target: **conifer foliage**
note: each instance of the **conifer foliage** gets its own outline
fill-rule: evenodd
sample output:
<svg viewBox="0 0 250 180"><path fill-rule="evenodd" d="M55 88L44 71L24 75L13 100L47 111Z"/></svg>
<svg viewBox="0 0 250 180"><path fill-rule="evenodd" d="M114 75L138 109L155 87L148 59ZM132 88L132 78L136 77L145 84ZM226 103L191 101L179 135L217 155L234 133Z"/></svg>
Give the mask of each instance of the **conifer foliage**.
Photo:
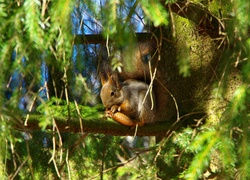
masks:
<svg viewBox="0 0 250 180"><path fill-rule="evenodd" d="M54 179L58 178L67 179L179 179L250 179L250 36L250 0L232 1L223 0L213 1L190 0L186 1L169 0L163 1L139 0L113 0L109 1L101 0L75 0L54 1L46 0L0 0L0 139L0 179L40 179L45 178ZM174 131L167 131L161 141L157 141L152 137L133 137L131 142L131 137L110 136L107 131L103 134L87 133L83 131L82 122L88 119L90 124L94 118L103 121L103 108L98 97L100 85L97 75L100 62L104 55L100 53L102 48L101 44L107 45L111 39L112 43L110 50L114 47L123 48L134 43L136 32L144 32L150 29L160 29L160 41L170 41L177 50L177 59L178 75L185 79L192 76L192 59L197 51L195 42L189 39L180 45L178 37L179 27L185 28L186 24L192 27L193 35L203 39L208 33L214 44L216 50L208 53L219 52L218 65L214 70L215 81L211 82L211 86L205 107L205 116L191 119L192 123L186 124ZM201 25L202 17L197 23L190 14L193 7L207 15L217 23L218 27L206 24ZM89 44L84 37L88 34L101 34L105 42ZM124 65L119 61L119 54L107 51L107 55L117 58L112 65L114 69L118 69ZM66 130L73 123L72 119L76 119L75 127L80 127L81 132L75 133L72 129ZM195 112L183 113L178 121ZM37 123L36 129L28 126L30 122ZM65 128L63 132L59 123L62 118ZM75 40L80 34L82 42ZM169 40L163 36L168 33ZM204 26L212 28L203 30Z"/></svg>

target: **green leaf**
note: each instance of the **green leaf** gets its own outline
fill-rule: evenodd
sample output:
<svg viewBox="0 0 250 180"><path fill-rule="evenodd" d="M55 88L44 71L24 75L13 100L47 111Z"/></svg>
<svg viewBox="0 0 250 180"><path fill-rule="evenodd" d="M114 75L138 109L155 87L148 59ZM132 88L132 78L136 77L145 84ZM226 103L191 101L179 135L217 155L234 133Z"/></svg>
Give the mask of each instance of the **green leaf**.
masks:
<svg viewBox="0 0 250 180"><path fill-rule="evenodd" d="M205 168L209 166L211 156L210 156L215 147L218 142L219 133L218 133L214 130L208 130L198 135L194 140L190 146L190 150L191 148L196 154L193 159L185 175L185 179L191 180L198 179L202 174L205 169Z"/></svg>
<svg viewBox="0 0 250 180"><path fill-rule="evenodd" d="M37 1L32 0L28 0L24 2L25 19L25 28L28 34L29 34L29 38L32 42L33 40L34 46L38 49L40 49L44 44L44 32L39 24L40 23L40 19L41 13L40 15L41 2L36 0Z"/></svg>
<svg viewBox="0 0 250 180"><path fill-rule="evenodd" d="M154 24L156 26L164 25L168 25L168 14L165 7L157 0L140 0L141 6L144 12L147 16Z"/></svg>

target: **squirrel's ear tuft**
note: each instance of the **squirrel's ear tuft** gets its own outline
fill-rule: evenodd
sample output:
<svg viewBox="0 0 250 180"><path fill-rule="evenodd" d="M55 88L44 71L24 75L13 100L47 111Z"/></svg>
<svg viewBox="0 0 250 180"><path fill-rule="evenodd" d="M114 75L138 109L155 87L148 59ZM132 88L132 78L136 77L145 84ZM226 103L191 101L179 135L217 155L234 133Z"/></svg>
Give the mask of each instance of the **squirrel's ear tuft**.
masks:
<svg viewBox="0 0 250 180"><path fill-rule="evenodd" d="M108 66L104 66L100 72L99 74L101 81L102 86L108 82L111 76L111 74L112 72L110 67Z"/></svg>
<svg viewBox="0 0 250 180"><path fill-rule="evenodd" d="M105 72L100 72L99 74L101 81L102 86L107 83L108 79L107 74L103 73Z"/></svg>

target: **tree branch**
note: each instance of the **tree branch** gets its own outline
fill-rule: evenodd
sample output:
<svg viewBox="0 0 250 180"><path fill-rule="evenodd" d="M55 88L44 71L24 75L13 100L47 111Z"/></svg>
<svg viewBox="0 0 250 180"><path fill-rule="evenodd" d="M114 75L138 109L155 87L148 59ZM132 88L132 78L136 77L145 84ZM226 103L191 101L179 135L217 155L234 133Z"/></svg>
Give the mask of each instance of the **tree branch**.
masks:
<svg viewBox="0 0 250 180"><path fill-rule="evenodd" d="M125 136L129 135L133 136L135 133L135 128L128 127L120 124L112 120L108 119L82 119L82 129L84 133L94 133L107 134L117 136ZM164 122L160 122L153 124L145 125L141 127L138 127L138 129L136 135L139 136L159 136L163 137L164 136L168 133L178 128L180 124L176 123L175 125L170 121L166 121ZM68 118L61 118L55 117L55 119L57 126L61 133L62 132L81 132L81 130L80 123L78 118L73 118L69 120L65 120ZM21 125L22 126L19 125L15 128L22 131L26 131L41 130L41 127L39 127L39 119L43 116L41 115L37 115L35 116L31 116L28 121L27 126ZM52 129L52 127L48 125L47 129Z"/></svg>
<svg viewBox="0 0 250 180"><path fill-rule="evenodd" d="M104 44L106 43L106 39L101 35L103 34L92 34L90 35L75 35L74 38L74 44ZM150 33L136 33L136 37L138 42L143 42L148 41L152 39L152 34ZM112 41L111 39L110 41Z"/></svg>

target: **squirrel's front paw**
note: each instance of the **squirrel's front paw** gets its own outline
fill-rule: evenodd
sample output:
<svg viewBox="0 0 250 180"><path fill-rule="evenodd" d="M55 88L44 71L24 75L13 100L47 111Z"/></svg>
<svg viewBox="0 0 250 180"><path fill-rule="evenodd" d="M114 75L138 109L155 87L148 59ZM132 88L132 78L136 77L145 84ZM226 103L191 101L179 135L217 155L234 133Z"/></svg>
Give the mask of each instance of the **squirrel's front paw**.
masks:
<svg viewBox="0 0 250 180"><path fill-rule="evenodd" d="M112 118L116 112L120 112L121 111L121 107L116 105L113 105L110 109L105 111L105 116L108 117Z"/></svg>
<svg viewBox="0 0 250 180"><path fill-rule="evenodd" d="M105 111L105 116L109 118L112 118L114 114L115 113L110 110L106 110L108 111Z"/></svg>

